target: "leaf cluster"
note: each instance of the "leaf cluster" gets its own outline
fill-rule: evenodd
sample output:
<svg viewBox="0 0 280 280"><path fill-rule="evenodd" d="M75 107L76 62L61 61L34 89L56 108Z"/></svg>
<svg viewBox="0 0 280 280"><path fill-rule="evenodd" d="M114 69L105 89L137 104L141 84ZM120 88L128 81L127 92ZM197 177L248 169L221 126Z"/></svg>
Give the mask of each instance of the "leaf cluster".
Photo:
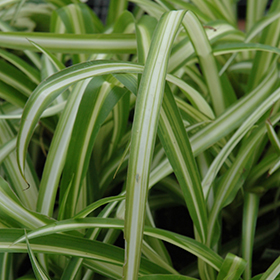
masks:
<svg viewBox="0 0 280 280"><path fill-rule="evenodd" d="M0 279L47 279L78 280L101 279L152 280L277 279L280 272L279 223L279 189L280 145L278 124L280 119L280 96L279 77L280 1L247 1L246 30L240 30L237 14L237 0L155 0L132 0L133 10L127 0L111 0L105 24L85 3L79 0L5 0L0 2L0 233Z"/></svg>

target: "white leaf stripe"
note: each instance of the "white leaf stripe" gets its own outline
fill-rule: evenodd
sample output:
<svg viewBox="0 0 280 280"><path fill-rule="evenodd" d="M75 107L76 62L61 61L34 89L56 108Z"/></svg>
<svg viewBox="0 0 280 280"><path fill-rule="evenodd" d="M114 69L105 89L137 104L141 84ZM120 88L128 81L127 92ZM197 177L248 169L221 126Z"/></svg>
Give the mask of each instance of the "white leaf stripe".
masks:
<svg viewBox="0 0 280 280"><path fill-rule="evenodd" d="M19 136L17 145L18 151L18 161L22 174L24 174L24 159L26 154L27 146L31 138L32 133L40 116L44 110L62 91L75 82L97 75L102 75L112 73L134 72L138 73L142 71L143 67L136 64L116 62L96 61L93 61L82 64L75 65L55 74L40 84L33 93L27 103L22 116L22 120L19 132Z"/></svg>
<svg viewBox="0 0 280 280"><path fill-rule="evenodd" d="M207 217L204 199L197 167L194 159L187 135L174 100L168 88L166 86L166 91L164 96L159 127L159 135L166 152L168 158L173 167L175 173L180 184L191 216L195 226L200 236L200 241L205 243L206 237L206 231Z"/></svg>
<svg viewBox="0 0 280 280"><path fill-rule="evenodd" d="M0 47L24 50L29 50L36 51L36 48L29 43L27 39L31 40L52 52L65 53L90 53L88 54L97 53L136 53L136 42L134 34L71 34L39 33L5 32L0 32Z"/></svg>
<svg viewBox="0 0 280 280"><path fill-rule="evenodd" d="M148 187L149 171L155 138L157 129L157 125L163 94L168 59L173 41L185 11L175 12L174 11L164 15L159 22L154 34L146 64L143 73L137 96L134 124L132 130L132 137L130 158L128 167L126 209L125 216L126 224L125 228L126 252L126 257L124 269L124 279L137 279L139 263L140 263L141 248L145 211Z"/></svg>
<svg viewBox="0 0 280 280"><path fill-rule="evenodd" d="M213 251L204 245L197 241L191 238L165 230L149 227L144 227L144 235L155 237L168 242L172 244L176 245L200 258L204 259L212 266L216 269L219 270L222 264L222 258ZM107 228L124 229L124 222L125 221L111 218L83 218L81 219L72 219L60 221L44 227L39 228L28 233L27 237L29 240L40 237L52 234L57 233L65 232L77 229L90 228ZM12 245L14 246L19 243L25 241L25 237L24 235L17 239L13 241Z"/></svg>

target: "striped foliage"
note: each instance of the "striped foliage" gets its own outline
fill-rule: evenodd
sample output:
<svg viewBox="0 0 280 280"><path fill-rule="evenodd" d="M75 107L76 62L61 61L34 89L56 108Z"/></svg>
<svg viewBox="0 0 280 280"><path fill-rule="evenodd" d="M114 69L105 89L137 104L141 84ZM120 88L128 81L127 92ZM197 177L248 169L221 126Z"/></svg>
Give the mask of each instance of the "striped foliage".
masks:
<svg viewBox="0 0 280 280"><path fill-rule="evenodd" d="M21 279L43 279L84 280L97 279L154 280L277 279L280 271L279 248L274 248L279 230L279 171L280 163L279 124L280 116L279 63L280 5L278 0L269 1L247 0L246 29L239 31L236 0L131 0L110 0L105 23L81 0L3 0L0 4L0 278L4 280Z"/></svg>

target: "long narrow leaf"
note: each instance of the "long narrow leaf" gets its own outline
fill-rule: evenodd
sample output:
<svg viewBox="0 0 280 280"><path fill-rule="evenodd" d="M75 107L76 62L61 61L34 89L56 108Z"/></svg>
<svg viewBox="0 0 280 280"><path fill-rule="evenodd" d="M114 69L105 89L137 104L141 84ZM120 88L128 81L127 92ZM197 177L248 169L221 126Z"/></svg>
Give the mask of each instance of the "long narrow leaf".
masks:
<svg viewBox="0 0 280 280"><path fill-rule="evenodd" d="M210 186L218 172L219 169L224 162L226 157L228 156L233 149L244 136L253 125L253 124L257 122L272 105L280 98L279 94L280 94L279 90L277 90L269 96L251 115L251 116L246 119L236 132L230 139L224 147L220 153L215 159L208 171L208 172L203 181L203 185L204 191L207 194Z"/></svg>
<svg viewBox="0 0 280 280"><path fill-rule="evenodd" d="M102 75L117 72L141 72L142 66L130 63L125 63L98 61L92 61L72 66L55 74L40 84L33 93L28 102L23 113L21 125L19 132L18 145L17 143L18 153L18 161L22 174L24 174L24 159L26 156L26 152L28 144L31 138L32 133L41 114L46 107L63 91L70 85L78 81L97 75Z"/></svg>
<svg viewBox="0 0 280 280"><path fill-rule="evenodd" d="M44 271L37 260L36 259L36 258L29 243L29 241L30 240L26 239L27 248L30 259L32 266L33 270L37 280L50 280L50 278L46 275ZM26 232L25 230L25 234L26 236Z"/></svg>
<svg viewBox="0 0 280 280"><path fill-rule="evenodd" d="M0 201L0 209L1 209L0 213L2 222L10 225L14 227L20 227L32 229L45 225L51 222L51 220L40 214L31 211L25 208L10 187L6 181L0 176L0 194L1 192Z"/></svg>
<svg viewBox="0 0 280 280"><path fill-rule="evenodd" d="M251 278L252 265L253 251L253 246L256 227L257 218L259 205L259 197L257 194L251 193L246 192L244 198L243 218L242 225L242 252L243 260L244 258L247 262L247 266L245 269L243 276L244 279L247 280Z"/></svg>
<svg viewBox="0 0 280 280"><path fill-rule="evenodd" d="M12 32L0 32L0 46L2 47L23 50L29 50L36 51L36 49L27 39L31 40L52 52L65 53L114 53L135 53L136 49L135 34L89 34L85 35L75 34L60 34L42 33L38 32L34 33Z"/></svg>
<svg viewBox="0 0 280 280"><path fill-rule="evenodd" d="M276 74L275 69L272 69L269 75L262 82L257 89L253 91L248 95L234 104L219 117L216 120L200 130L190 138L191 143L193 152L195 156L196 156L203 151L218 141L226 135L240 124L241 124L244 119L253 111L256 105L260 105L271 92L275 84L276 78ZM154 183L163 178L172 172L172 169L168 160L164 160L161 164L152 174L151 179ZM157 175L157 179L153 177ZM158 170L160 174L157 173L157 169Z"/></svg>
<svg viewBox="0 0 280 280"><path fill-rule="evenodd" d="M280 257L278 257L273 263L261 277L260 280L271 280L276 279L277 275L278 276L280 272Z"/></svg>
<svg viewBox="0 0 280 280"><path fill-rule="evenodd" d="M12 254L6 253L0 253L0 275L1 279L5 280L11 278L9 277L13 277L12 266Z"/></svg>
<svg viewBox="0 0 280 280"><path fill-rule="evenodd" d="M182 189L186 203L196 229L199 235L199 239L203 244L206 239L207 216L206 205L203 195L198 171L184 126L179 114L178 108L177 108L171 92L167 87L163 101L163 109L161 112L159 126L159 136L168 158L171 164Z"/></svg>
<svg viewBox="0 0 280 280"><path fill-rule="evenodd" d="M100 270L100 273L106 272L106 263L113 264L120 268L123 264L124 254L124 250L118 247L98 241L90 240L74 236L57 234L58 235L41 237L30 241L31 248L34 253L41 253L81 257L87 259L87 261L97 261L103 263L103 269ZM27 245L22 243L13 245L14 241L24 234L24 230L18 229L1 229L0 242L0 252L13 252L18 253L23 252L27 252ZM169 274L169 272L146 259L142 258L140 269L140 274Z"/></svg>
<svg viewBox="0 0 280 280"><path fill-rule="evenodd" d="M35 174L34 176L33 167L29 160L27 163L26 170L26 177L29 181L31 185L30 189L25 189L28 187L26 183L23 179L20 173L17 163L16 156L16 152L12 151L4 160L2 165L5 169L6 176L10 183L13 189L21 200L23 204L26 207L31 210L36 210L36 204L38 192L37 186L37 179ZM0 137L0 144L6 144L15 137L14 128L11 123L5 120L0 120L0 128L1 132Z"/></svg>
<svg viewBox="0 0 280 280"><path fill-rule="evenodd" d="M163 16L160 21L155 32L141 81L138 92L132 134L132 139L127 181L126 214L125 218L126 224L125 229L126 251L126 257L124 269L124 279L137 279L138 275L138 268L140 263L141 247L143 231L145 208L148 187L149 171L155 138L160 108L163 96L168 59L171 50L172 44L185 12L171 12Z"/></svg>
<svg viewBox="0 0 280 280"><path fill-rule="evenodd" d="M56 193L61 174L64 164L72 130L79 105L80 101L87 86L91 79L87 79L78 83L74 86L71 94L68 99L67 104L61 116L56 128L51 145L49 149L48 156L46 160L40 186L37 206L37 210L41 213L43 213L51 217L55 201Z"/></svg>
<svg viewBox="0 0 280 280"><path fill-rule="evenodd" d="M217 280L221 280L225 279L232 280L236 280L240 279L240 277L246 266L246 261L243 259L239 257L235 256L230 253L228 253L221 267L220 271L218 275Z"/></svg>
<svg viewBox="0 0 280 280"><path fill-rule="evenodd" d="M111 84L98 77L93 79L85 93L81 101L79 111L77 112L76 121L74 126L71 140L69 144L69 151L66 159L66 163L60 187L60 193L65 203L65 207L61 208L60 218L65 217L71 217L75 214L75 209L74 205L79 193L81 184L88 168L91 153L98 131L108 115L115 105L123 95L127 93L126 89Z"/></svg>
<svg viewBox="0 0 280 280"><path fill-rule="evenodd" d="M207 37L203 28L196 16L189 10L184 20L184 26L186 30L193 45L200 62L201 69L204 75L206 80L213 105L216 115L220 115L224 111L226 107L220 79L218 73L217 64L213 56L211 47Z"/></svg>
<svg viewBox="0 0 280 280"><path fill-rule="evenodd" d="M106 20L106 24L109 26L116 22L119 17L122 13L124 11L125 11L128 5L128 1L126 0L112 0L111 2L110 0L110 5L108 10L108 14Z"/></svg>
<svg viewBox="0 0 280 280"><path fill-rule="evenodd" d="M1 49L0 52L0 56L2 57L14 65L19 69L26 75L30 78L30 80L37 84L40 83L40 77L38 72L35 68L31 67L28 63L18 57L14 55L13 54Z"/></svg>
<svg viewBox="0 0 280 280"><path fill-rule="evenodd" d="M193 254L207 262L217 270L219 270L222 264L223 259L213 251L206 246L195 240L191 238L172 232L155 228L149 227L144 227L144 235L155 237L170 243L179 247ZM74 230L74 229L91 228L89 227L97 228L99 227L104 228L109 228L124 229L124 221L116 219L108 218L85 218L83 219L72 219L56 222L52 224L38 229L28 233L26 237L30 240L34 238L39 237L45 236L50 234ZM25 240L25 235L18 235L17 239L13 239L14 245Z"/></svg>
<svg viewBox="0 0 280 280"><path fill-rule="evenodd" d="M237 182L244 181L248 172L246 169L250 168L250 164L251 157L258 142L266 131L265 130L265 124L262 127L248 138L245 145L243 146L231 167L223 177L219 183L217 190L217 193L215 198L215 202L210 212L209 218L208 229L208 235L207 237L209 246L214 244L217 240L219 236L216 234L215 236L215 226L217 226L217 220L220 210L224 207L234 199L236 193L242 184ZM276 122L279 118L279 115L272 119Z"/></svg>

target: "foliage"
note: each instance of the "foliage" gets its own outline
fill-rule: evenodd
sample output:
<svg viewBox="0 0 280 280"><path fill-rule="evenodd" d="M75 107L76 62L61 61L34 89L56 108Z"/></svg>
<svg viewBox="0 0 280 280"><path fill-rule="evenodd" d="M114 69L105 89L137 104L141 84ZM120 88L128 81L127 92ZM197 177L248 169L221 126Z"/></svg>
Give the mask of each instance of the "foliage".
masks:
<svg viewBox="0 0 280 280"><path fill-rule="evenodd" d="M274 246L279 234L279 186L280 146L278 124L280 117L279 57L280 1L274 0L268 10L266 1L247 1L246 31L239 31L236 12L237 0L195 0L133 0L134 8L129 12L127 0L111 0L106 24L102 23L90 8L79 0L6 0L0 2L0 96L1 100L0 131L0 267L1 279L59 279L63 280L112 279L140 279L144 280L173 279L219 279L276 279L280 271L279 246Z"/></svg>

